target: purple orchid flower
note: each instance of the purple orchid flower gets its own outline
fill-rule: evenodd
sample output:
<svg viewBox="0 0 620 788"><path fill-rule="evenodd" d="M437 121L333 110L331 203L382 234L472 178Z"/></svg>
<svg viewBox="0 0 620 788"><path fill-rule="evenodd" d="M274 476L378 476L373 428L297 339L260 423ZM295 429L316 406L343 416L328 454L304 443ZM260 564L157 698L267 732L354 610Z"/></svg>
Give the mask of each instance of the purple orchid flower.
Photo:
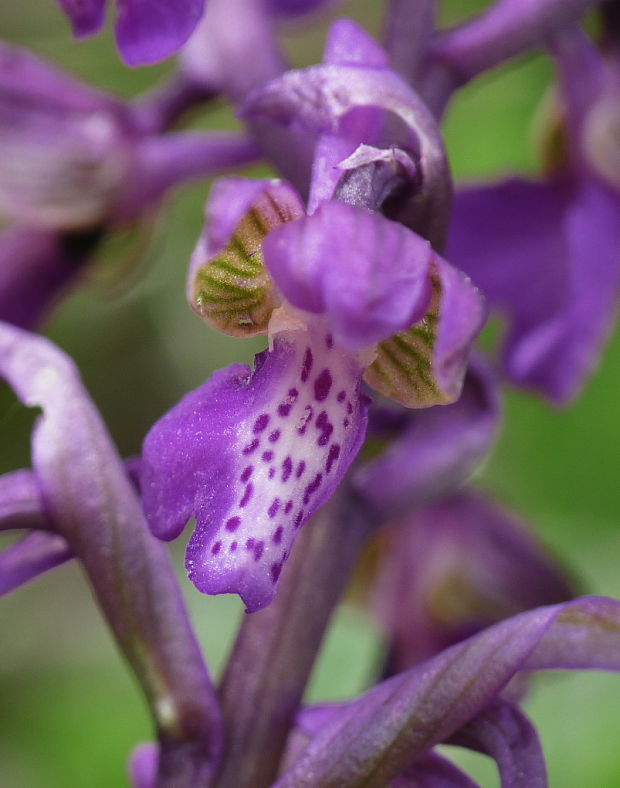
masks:
<svg viewBox="0 0 620 788"><path fill-rule="evenodd" d="M394 74L382 105L375 90L389 72L383 64L377 68L336 66L294 75L296 88L307 80L309 90L344 84L344 71L354 78L349 106L344 102L345 88L336 107L326 88L316 110L324 116L336 112L336 127L318 142L308 213L293 188L281 182L229 180L216 185L207 208L207 227L191 262L188 298L201 317L219 330L238 336L269 334L269 350L257 357L255 370L236 366L220 372L176 407L154 427L144 443L143 494L145 510L155 534L168 540L177 537L193 513L198 525L188 547L187 566L191 580L205 593L238 592L251 612L265 606L273 597L281 571L300 528L332 494L360 447L366 430L366 403L361 391L362 379L382 393L413 408L454 401L460 392L469 347L483 321L483 309L477 293L468 280L435 253L426 239L377 213L377 180L384 185L380 193L392 193L380 165L377 179L375 165L386 160L391 180L402 181L397 153L363 146L388 107L400 113L409 126L408 139L417 131L419 162L431 183L444 160L443 146L433 148L432 121L411 91ZM266 104L290 108L304 94L290 88L289 73L266 86L252 101L253 113L262 113ZM344 23L332 37L327 53L344 52L337 44L343 37L358 44L358 62L378 57L377 47L349 23ZM337 137L340 119L349 109L356 123L344 123L342 138ZM373 99L379 106L357 116L353 110ZM364 176L355 189L347 189L351 170ZM435 195L418 201L424 214ZM348 157L344 164L335 156L328 135L338 155Z"/></svg>
<svg viewBox="0 0 620 788"><path fill-rule="evenodd" d="M118 0L118 14L115 27L116 38L121 55L128 66L136 66L156 63L176 53L188 39L202 16L206 0L155 0L147 3L143 0ZM57 0L69 19L75 36L80 38L99 32L105 22L106 0Z"/></svg>
<svg viewBox="0 0 620 788"><path fill-rule="evenodd" d="M556 165L545 180L510 179L487 187L463 188L457 192L449 248L450 258L470 274L499 312L506 314L510 326L502 357L507 376L516 384L536 389L560 404L575 396L595 366L614 319L620 280L620 183L616 146L612 140L620 91L620 73L614 61L605 61L581 33L572 30L557 38L555 50L560 76L560 97L564 114L567 158Z"/></svg>
<svg viewBox="0 0 620 788"><path fill-rule="evenodd" d="M378 624L386 634L388 645L388 670L399 673L496 622L525 610L570 599L575 595L568 581L518 519L480 495L464 491L426 506L388 529L384 535L383 550L372 594Z"/></svg>
<svg viewBox="0 0 620 788"><path fill-rule="evenodd" d="M185 399L154 427L144 443L142 488L145 510L156 535L174 539L194 512L199 523L188 548L187 565L191 580L207 593L239 592L251 612L269 603L298 530L331 495L359 449L365 433L367 405L360 389L363 376L374 386L414 407L450 401L458 397L467 349L480 326L483 311L477 293L459 273L431 251L431 246L406 228L370 211L338 202L324 202L312 216L304 216L302 203L289 186L275 182L226 181L216 186L206 212L211 220L194 256L190 273L189 296L195 308L211 325L234 335L270 334L270 349L257 357L255 372L237 365L221 372Z"/></svg>

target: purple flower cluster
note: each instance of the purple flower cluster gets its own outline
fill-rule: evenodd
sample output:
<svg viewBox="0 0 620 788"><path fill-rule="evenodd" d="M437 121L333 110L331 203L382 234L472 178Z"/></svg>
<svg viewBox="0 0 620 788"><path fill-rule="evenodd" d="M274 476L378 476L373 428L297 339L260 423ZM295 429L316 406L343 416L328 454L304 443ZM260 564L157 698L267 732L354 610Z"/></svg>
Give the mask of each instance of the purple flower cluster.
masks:
<svg viewBox="0 0 620 788"><path fill-rule="evenodd" d="M139 746L130 762L132 781L139 788L385 788L475 786L473 781L434 748L445 742L487 754L496 761L503 788L542 788L548 782L536 731L518 704L533 670L590 668L620 671L620 601L576 596L572 583L516 517L472 489L471 478L494 444L501 413L496 369L472 348L490 309L505 316L509 328L496 368L507 380L563 403L576 395L595 365L613 321L620 274L620 36L605 12L606 34L597 45L579 26L587 0L499 0L483 14L450 31L437 27L433 0L391 0L382 44L346 18L331 24L321 64L291 70L277 38L280 20L310 14L327 3L298 0L119 0L116 34L122 56L129 65L149 64L181 50L176 75L154 92L126 103L81 84L30 54L5 44L0 49L0 211L10 224L0 236L0 373L24 404L41 408L32 437L32 468L0 477L0 529L27 533L0 554L0 595L66 561L78 559L150 707L157 743ZM72 362L44 337L29 333L84 272L106 236L145 221L172 187L223 173L264 159L279 177L257 180L231 175L215 182L205 208L205 225L189 264L186 295L192 308L209 326L234 337L266 336L267 346L251 366L235 364L219 371L165 414L146 435L141 457L122 461ZM540 176L454 190L441 130L441 117L454 92L482 71L538 46L557 64L557 82L545 140L545 170ZM305 707L302 697L327 624L369 544L376 557L363 594L386 641L382 673L366 694L338 705ZM189 579L205 594L236 593L248 610L219 688L210 679L162 540L176 539L193 517L196 524L185 555ZM229 102L246 126L238 134L175 130L187 111L217 97ZM96 32L103 24L105 0L59 0L78 37Z"/></svg>

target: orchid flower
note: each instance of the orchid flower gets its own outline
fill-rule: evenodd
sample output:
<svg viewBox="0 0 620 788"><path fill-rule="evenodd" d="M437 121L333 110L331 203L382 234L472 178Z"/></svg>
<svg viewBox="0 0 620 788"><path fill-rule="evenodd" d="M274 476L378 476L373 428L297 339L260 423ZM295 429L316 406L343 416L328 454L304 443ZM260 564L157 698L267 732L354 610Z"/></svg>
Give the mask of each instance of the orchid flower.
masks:
<svg viewBox="0 0 620 788"><path fill-rule="evenodd" d="M620 72L614 59L605 60L583 34L573 29L557 37L554 47L560 76L559 93L563 122L558 129L564 149L552 149L552 168L545 179L512 178L492 185L457 190L448 253L479 285L495 309L506 316L510 327L503 350L503 364L507 375L513 383L536 389L560 404L574 397L594 368L614 320L620 281L620 185L617 144L614 134L618 118ZM525 287L530 294L527 298L521 297Z"/></svg>
<svg viewBox="0 0 620 788"><path fill-rule="evenodd" d="M451 402L460 394L468 349L484 318L480 297L468 279L442 259L422 236L380 214L378 181L388 196L403 179L401 159L411 171L416 165L405 154L363 146L338 165L333 152L357 147L360 125L345 139L331 133L318 143L308 213L292 187L283 182L230 179L216 184L206 209L207 225L190 264L188 294L191 305L211 326L235 336L269 335L269 349L257 357L254 371L237 365L221 371L176 406L151 430L144 443L142 488L145 511L155 534L168 540L177 537L192 514L198 523L187 550L187 569L194 584L205 593L239 592L249 611L259 610L272 600L284 564L301 527L332 494L360 448L367 426L367 400L361 389L362 381L411 408ZM386 68L326 67L328 76L342 85L345 71L355 76L350 110L368 75L371 96L380 77L389 75L393 92L385 100L409 121L409 134L419 133L423 152L418 165L433 171L433 157L443 157L441 146L433 152L425 132L430 119L412 93ZM286 76L268 85L254 103L271 102L278 89L285 103L293 97ZM369 112L374 120L386 111L380 105ZM329 112L328 93L320 111ZM317 74L311 70L306 76L311 85Z"/></svg>

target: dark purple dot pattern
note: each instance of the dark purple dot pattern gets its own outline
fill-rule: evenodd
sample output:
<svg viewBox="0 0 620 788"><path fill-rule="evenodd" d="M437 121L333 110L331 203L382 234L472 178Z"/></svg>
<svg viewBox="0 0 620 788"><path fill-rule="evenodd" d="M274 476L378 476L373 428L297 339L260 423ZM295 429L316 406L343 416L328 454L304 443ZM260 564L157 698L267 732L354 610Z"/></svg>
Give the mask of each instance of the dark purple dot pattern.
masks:
<svg viewBox="0 0 620 788"><path fill-rule="evenodd" d="M223 567L222 571L236 571L243 566L245 577L250 576L270 587L278 581L285 560L298 531L330 491L339 475L337 468L355 436L349 436L351 425L357 423L354 404L359 401L359 380L361 373L351 361L352 355L336 348L330 334L320 334L310 346L302 345L297 351L295 368L291 367L282 373L282 381L274 381L273 403L269 404L261 393L261 406L247 417L247 424L238 426L239 474L231 487L232 504L209 551ZM251 455L261 458L259 462L244 460Z"/></svg>

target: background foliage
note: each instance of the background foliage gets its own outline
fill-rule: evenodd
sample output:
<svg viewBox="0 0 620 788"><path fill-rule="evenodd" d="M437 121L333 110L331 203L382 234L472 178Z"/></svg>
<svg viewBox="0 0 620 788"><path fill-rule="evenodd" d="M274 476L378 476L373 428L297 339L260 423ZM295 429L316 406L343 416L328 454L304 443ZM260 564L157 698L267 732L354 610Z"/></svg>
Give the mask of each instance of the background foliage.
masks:
<svg viewBox="0 0 620 788"><path fill-rule="evenodd" d="M151 734L141 700L98 615L78 568L66 565L0 602L0 785L4 788L107 788L126 785L124 762L131 747ZM199 183L176 195L139 238L116 238L104 251L86 286L60 308L46 327L47 334L74 357L123 454L138 453L144 432L163 411L217 368L235 360L249 360L260 345L221 336L202 324L184 303L184 281L187 261L200 229L208 183ZM528 517L538 535L575 574L585 591L620 597L618 503L620 336L615 334L600 368L577 403L563 412L515 391L506 391L505 423L499 445L477 482L492 495ZM489 178L510 172L536 172L537 161L532 119L552 77L552 67L542 56L533 55L490 73L462 91L446 117L447 145L456 177L470 179ZM537 679L526 708L539 726L549 763L551 785L561 788L620 785L620 752L618 745L620 686L617 677L584 674ZM72 43L65 22L51 0L24 0L4 4L0 15L1 37L31 48L103 88L130 97L156 83L171 65L130 71L119 62L110 34L80 44ZM309 692L313 699L346 697L364 689L378 659L379 643L365 612L346 605L335 620ZM212 670L218 674L243 608L234 597L205 598L183 582ZM33 417L4 387L0 392L0 472L28 464L28 436ZM310 28L286 33L293 62L298 66L318 60L327 16ZM355 0L339 10L378 31L380 2ZM486 4L469 0L443 0L443 20L451 23ZM493 769L482 756L464 755L459 757L488 788L497 784ZM224 106L193 122L213 128L236 123ZM136 265L139 250L145 246L147 262ZM180 560L183 544L172 548Z"/></svg>

